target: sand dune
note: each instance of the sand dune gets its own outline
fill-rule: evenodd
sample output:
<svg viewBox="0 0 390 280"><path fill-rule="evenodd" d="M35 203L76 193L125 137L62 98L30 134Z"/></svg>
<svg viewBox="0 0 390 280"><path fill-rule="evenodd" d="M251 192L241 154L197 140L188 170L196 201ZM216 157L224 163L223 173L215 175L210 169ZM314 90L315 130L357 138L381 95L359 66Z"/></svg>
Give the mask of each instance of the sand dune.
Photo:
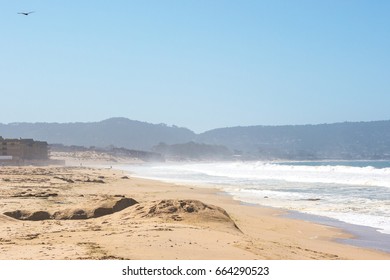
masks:
<svg viewBox="0 0 390 280"><path fill-rule="evenodd" d="M71 209L67 209L60 211L55 212L52 214L46 211L37 211L17 210L9 212L4 212L4 215L20 220L40 221L53 219L54 220L75 220L97 218L102 216L109 215L127 208L134 205L138 203L138 202L131 198L125 198L113 199L107 198L102 205L97 206L93 207L89 207L84 209L79 208Z"/></svg>

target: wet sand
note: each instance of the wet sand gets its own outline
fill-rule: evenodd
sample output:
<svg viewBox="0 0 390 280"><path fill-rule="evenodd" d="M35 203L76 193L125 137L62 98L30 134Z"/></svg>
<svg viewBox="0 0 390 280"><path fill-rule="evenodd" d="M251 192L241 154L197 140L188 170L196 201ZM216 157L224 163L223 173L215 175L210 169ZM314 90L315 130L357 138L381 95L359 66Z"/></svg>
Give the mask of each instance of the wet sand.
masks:
<svg viewBox="0 0 390 280"><path fill-rule="evenodd" d="M309 214L302 213L294 211L289 211L285 216L285 217L313 222L317 224L321 224L338 228L352 235L352 237L346 239L344 238L337 240L339 242L369 249L373 249L385 252L390 254L390 235L379 232L378 229L370 227L351 224L327 217L323 217Z"/></svg>

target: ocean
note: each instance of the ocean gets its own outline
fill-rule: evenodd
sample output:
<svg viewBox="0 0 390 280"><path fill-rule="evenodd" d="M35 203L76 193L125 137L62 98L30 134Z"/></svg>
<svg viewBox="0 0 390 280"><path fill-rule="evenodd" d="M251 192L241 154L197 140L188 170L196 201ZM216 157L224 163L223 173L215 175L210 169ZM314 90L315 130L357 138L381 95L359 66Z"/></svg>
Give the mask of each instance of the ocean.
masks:
<svg viewBox="0 0 390 280"><path fill-rule="evenodd" d="M189 162L167 163L124 166L120 168L130 172L135 176L177 183L194 184L203 187L213 187L229 194L236 200L246 203L289 210L293 213L301 213L308 216L324 217L323 221L337 221L355 226L368 227L383 237L371 236L371 238L390 240L390 161L316 161L274 162L252 161L235 161L233 162L209 162L195 163ZM383 244L379 244L380 249L390 252L390 244L383 248Z"/></svg>

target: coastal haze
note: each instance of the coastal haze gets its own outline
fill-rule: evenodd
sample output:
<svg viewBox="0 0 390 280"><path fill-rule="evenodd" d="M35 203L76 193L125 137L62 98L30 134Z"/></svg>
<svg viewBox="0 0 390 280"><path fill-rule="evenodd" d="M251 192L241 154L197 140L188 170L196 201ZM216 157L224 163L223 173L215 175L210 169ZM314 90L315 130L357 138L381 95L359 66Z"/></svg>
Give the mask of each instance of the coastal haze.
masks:
<svg viewBox="0 0 390 280"><path fill-rule="evenodd" d="M31 138L46 141L50 144L76 145L77 146L105 148L112 146L121 148L160 152L168 157L193 158L204 159L211 158L228 159L235 155L247 159L288 159L292 160L345 159L390 159L390 121L354 122L314 125L276 126L259 126L220 128L197 134L187 128L162 124L153 124L121 118L112 118L100 122L86 123L22 123L0 124L0 136L11 138ZM191 154L187 152L191 147L190 142L200 145L204 144L209 145L210 149Z"/></svg>
<svg viewBox="0 0 390 280"><path fill-rule="evenodd" d="M231 159L235 156L244 159L279 159L302 160L337 159L373 160L384 159L390 159L390 121L354 122L314 125L276 126L260 126L220 128L197 134L187 128L162 124L154 124L122 118L112 118L100 122L86 123L24 123L0 124L0 136L11 138L31 138L46 141L50 144L57 144L104 148L111 146L122 148L158 152L170 158L193 159ZM209 149L205 149L206 144ZM192 149L192 154L188 151Z"/></svg>
<svg viewBox="0 0 390 280"><path fill-rule="evenodd" d="M0 3L1 39L8 43L1 44L0 94L0 259L8 260L294 260L390 260L390 34L389 1L250 1L178 1L94 1L93 5L82 1L68 1L60 5L51 1L22 1Z"/></svg>

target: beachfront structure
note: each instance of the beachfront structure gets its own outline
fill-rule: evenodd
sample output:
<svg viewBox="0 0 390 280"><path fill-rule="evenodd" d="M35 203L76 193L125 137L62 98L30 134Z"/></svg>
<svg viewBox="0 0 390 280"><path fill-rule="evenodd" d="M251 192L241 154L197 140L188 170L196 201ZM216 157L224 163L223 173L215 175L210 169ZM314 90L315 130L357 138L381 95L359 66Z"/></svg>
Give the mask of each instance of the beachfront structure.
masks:
<svg viewBox="0 0 390 280"><path fill-rule="evenodd" d="M8 162L8 161L20 163L25 161L46 160L50 159L49 158L48 143L41 141L35 141L32 139L5 139L0 136L0 161L3 162Z"/></svg>

